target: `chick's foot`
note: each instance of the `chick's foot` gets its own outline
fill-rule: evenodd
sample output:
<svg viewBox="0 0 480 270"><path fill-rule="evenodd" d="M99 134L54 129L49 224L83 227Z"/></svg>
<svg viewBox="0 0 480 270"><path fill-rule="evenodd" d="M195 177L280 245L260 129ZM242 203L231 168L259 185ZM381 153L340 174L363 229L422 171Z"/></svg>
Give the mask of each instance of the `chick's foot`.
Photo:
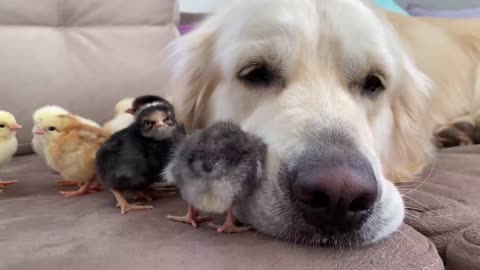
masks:
<svg viewBox="0 0 480 270"><path fill-rule="evenodd" d="M141 199L151 202L155 199L159 199L176 195L176 190L169 189L167 190L148 189L144 191L138 191L134 193L134 200Z"/></svg>
<svg viewBox="0 0 480 270"><path fill-rule="evenodd" d="M152 202L153 200L152 196L150 196L152 195L146 192L142 192L138 191L136 193L135 191L133 198L135 200L139 200L137 199L148 201L148 202Z"/></svg>
<svg viewBox="0 0 480 270"><path fill-rule="evenodd" d="M90 191L90 189L89 188L91 183L85 183L76 191L60 191L60 194L64 195L66 197L72 197L85 195L89 193Z"/></svg>
<svg viewBox="0 0 480 270"><path fill-rule="evenodd" d="M89 192L94 192L103 191L103 189L101 185L95 182L96 183L91 184L89 187Z"/></svg>
<svg viewBox="0 0 480 270"><path fill-rule="evenodd" d="M192 225L196 229L200 223L212 220L213 219L207 216L198 216L197 212L192 205L189 205L187 213L185 216L172 216L170 215L166 218L172 221L184 223Z"/></svg>
<svg viewBox="0 0 480 270"><path fill-rule="evenodd" d="M18 180L12 180L8 181L0 181L0 192L3 192L6 186L14 184L18 182Z"/></svg>
<svg viewBox="0 0 480 270"><path fill-rule="evenodd" d="M57 181L57 186L78 186L78 183L77 182L64 179Z"/></svg>
<svg viewBox="0 0 480 270"><path fill-rule="evenodd" d="M117 201L117 207L120 207L121 211L122 216L123 215L130 211L134 211L149 210L153 209L153 206L143 205L129 204L120 192L113 190L111 190Z"/></svg>
<svg viewBox="0 0 480 270"><path fill-rule="evenodd" d="M155 192L155 191L160 192L175 192L179 190L175 187L173 186L169 187L171 186L167 186L163 187L154 187L150 189Z"/></svg>
<svg viewBox="0 0 480 270"><path fill-rule="evenodd" d="M250 228L252 227L244 226L237 226L233 224L225 222L223 225L214 224L212 223L208 223L209 227L216 229L218 233L225 233L229 234L246 232L252 229Z"/></svg>
<svg viewBox="0 0 480 270"><path fill-rule="evenodd" d="M227 212L226 218L225 221L223 225L214 224L212 223L208 224L210 228L211 227L217 230L218 233L226 233L230 234L235 233L240 233L245 232L251 230L251 227L245 226L237 226L234 224L233 209L234 208L229 208Z"/></svg>

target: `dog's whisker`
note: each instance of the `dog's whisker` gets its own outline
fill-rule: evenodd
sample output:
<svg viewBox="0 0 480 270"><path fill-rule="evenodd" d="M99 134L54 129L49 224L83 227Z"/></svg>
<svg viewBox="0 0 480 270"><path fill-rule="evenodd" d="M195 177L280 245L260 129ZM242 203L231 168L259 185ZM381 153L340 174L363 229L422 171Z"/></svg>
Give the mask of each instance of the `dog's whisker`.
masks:
<svg viewBox="0 0 480 270"><path fill-rule="evenodd" d="M280 232L275 238L276 238L276 241L280 240L285 232L289 226L289 224L287 223L285 223L282 230Z"/></svg>
<svg viewBox="0 0 480 270"><path fill-rule="evenodd" d="M409 194L410 193L418 189L424 185L424 184L428 182L428 181L431 177L432 176L435 169L436 163L437 163L437 159L438 158L434 157L432 162L431 169L429 173L425 179L419 186L404 194L403 195Z"/></svg>
<svg viewBox="0 0 480 270"><path fill-rule="evenodd" d="M455 221L454 220L446 216L441 214L436 210L435 210L432 208L411 197L407 196L404 196L408 199L411 200L419 205L423 207L427 210L436 214L437 216L435 217L445 217L450 220L453 221ZM441 200L440 203L442 203Z"/></svg>
<svg viewBox="0 0 480 270"><path fill-rule="evenodd" d="M416 221L419 225L423 226L432 236L437 237L438 237L437 233L426 223L422 220L414 215L409 213L406 213L406 215L407 217L412 219Z"/></svg>
<svg viewBox="0 0 480 270"><path fill-rule="evenodd" d="M423 183L425 187L426 186L434 186L444 188L453 191L458 192L464 195L471 197L473 197L473 195L464 191L447 186L436 183L428 182L428 183L416 181L412 181L408 183L410 184L404 184L397 186L397 189L400 190L410 191L413 190L407 187L417 187L418 185ZM407 189L402 189L405 188Z"/></svg>
<svg viewBox="0 0 480 270"><path fill-rule="evenodd" d="M442 205L439 207L443 207L447 204L446 203L440 200L440 199L433 195L427 192L421 191L422 190L418 190L415 192L419 192L426 195L426 196L430 197L435 200ZM406 196L409 198L411 198L411 196Z"/></svg>
<svg viewBox="0 0 480 270"><path fill-rule="evenodd" d="M426 210L434 212L435 210L427 205L409 196L403 196L407 199L410 200L414 203L415 203L420 206L425 208ZM406 203L408 203L407 201Z"/></svg>
<svg viewBox="0 0 480 270"><path fill-rule="evenodd" d="M445 217L452 221L456 222L458 221L450 218L456 216L465 215L476 214L480 212L480 210L476 210L476 211L465 212L461 213L457 213L449 215L441 215L441 214L436 216L432 216L432 217L439 218L445 218Z"/></svg>
<svg viewBox="0 0 480 270"><path fill-rule="evenodd" d="M410 237L400 230L398 230L398 232L411 242L415 247L419 247L417 245Z"/></svg>
<svg viewBox="0 0 480 270"><path fill-rule="evenodd" d="M422 212L425 210L423 209L418 208L407 206L406 205L405 209L410 210L421 212Z"/></svg>

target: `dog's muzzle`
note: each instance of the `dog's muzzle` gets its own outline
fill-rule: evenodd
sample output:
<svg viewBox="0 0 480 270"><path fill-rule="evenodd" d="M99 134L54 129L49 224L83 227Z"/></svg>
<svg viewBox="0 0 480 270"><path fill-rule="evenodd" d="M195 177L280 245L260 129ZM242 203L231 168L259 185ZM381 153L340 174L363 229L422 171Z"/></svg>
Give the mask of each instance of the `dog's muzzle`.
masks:
<svg viewBox="0 0 480 270"><path fill-rule="evenodd" d="M305 150L296 156L294 164L290 169L288 173L290 192L296 208L301 212L305 221L323 232L331 234L353 232L359 230L373 212L373 208L379 196L379 190L378 183L370 163L365 156L356 150L351 140L343 137L332 137L318 136L319 140L307 145Z"/></svg>

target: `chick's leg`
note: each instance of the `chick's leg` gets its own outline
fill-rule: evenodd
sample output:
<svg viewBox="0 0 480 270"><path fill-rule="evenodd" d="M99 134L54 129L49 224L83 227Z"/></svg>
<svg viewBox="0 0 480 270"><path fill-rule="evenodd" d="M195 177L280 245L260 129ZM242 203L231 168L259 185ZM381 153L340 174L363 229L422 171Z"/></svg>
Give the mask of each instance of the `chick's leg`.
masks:
<svg viewBox="0 0 480 270"><path fill-rule="evenodd" d="M66 197L71 197L85 195L89 193L89 190L90 182L87 182L83 184L82 185L77 191L73 191L69 192L70 191L60 191L60 194L64 195Z"/></svg>
<svg viewBox="0 0 480 270"><path fill-rule="evenodd" d="M233 207L230 207L227 211L226 217L225 221L223 225L219 225L211 223L210 222L209 226L215 229L217 229L217 232L222 233L229 233L227 234L235 233L239 233L248 231L252 228L251 227L245 226L241 226L241 227L234 225Z"/></svg>
<svg viewBox="0 0 480 270"><path fill-rule="evenodd" d="M160 190L152 188L149 188L143 191L138 191L134 193L134 199L143 199L150 202L154 199L158 199L171 196L176 194L176 189L170 189Z"/></svg>
<svg viewBox="0 0 480 270"><path fill-rule="evenodd" d="M92 192L102 191L103 189L101 185L95 181L91 183L89 187L89 191Z"/></svg>
<svg viewBox="0 0 480 270"><path fill-rule="evenodd" d="M125 214L130 211L147 210L153 209L153 207L152 206L140 205L132 205L128 203L121 193L115 190L111 190L117 201L118 205L121 209L121 213L122 215Z"/></svg>
<svg viewBox="0 0 480 270"><path fill-rule="evenodd" d="M57 181L57 185L60 186L78 186L78 183L77 182L64 179Z"/></svg>
<svg viewBox="0 0 480 270"><path fill-rule="evenodd" d="M135 193L134 191L134 195L133 199L135 200L140 199L142 199L146 201L151 202L153 201L153 197L151 196L152 195L146 192L136 191Z"/></svg>
<svg viewBox="0 0 480 270"><path fill-rule="evenodd" d="M0 181L0 192L3 192L6 186L14 184L18 182L18 180L12 180L8 181Z"/></svg>
<svg viewBox="0 0 480 270"><path fill-rule="evenodd" d="M186 224L190 224L194 227L197 228L197 223L201 223L204 222L209 221L212 219L210 217L206 216L198 216L198 214L194 207L190 204L189 203L187 214L184 216L167 216L167 219L177 222L186 223Z"/></svg>
<svg viewBox="0 0 480 270"><path fill-rule="evenodd" d="M179 190L175 187L173 186L166 186L164 187L152 187L151 190L153 192L175 192Z"/></svg>

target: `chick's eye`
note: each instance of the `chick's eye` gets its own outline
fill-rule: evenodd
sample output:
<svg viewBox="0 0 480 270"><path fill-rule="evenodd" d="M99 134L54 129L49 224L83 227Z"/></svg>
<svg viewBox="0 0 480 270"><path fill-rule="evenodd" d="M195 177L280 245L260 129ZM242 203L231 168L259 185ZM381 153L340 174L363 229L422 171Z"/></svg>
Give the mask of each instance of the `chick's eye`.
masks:
<svg viewBox="0 0 480 270"><path fill-rule="evenodd" d="M362 89L365 94L376 94L386 89L381 79L376 75L371 74L366 77L364 82L362 86Z"/></svg>
<svg viewBox="0 0 480 270"><path fill-rule="evenodd" d="M0 124L0 128L5 128L5 125L4 124Z"/></svg>
<svg viewBox="0 0 480 270"><path fill-rule="evenodd" d="M144 126L147 127L151 127L153 124L153 122L147 119L146 118L143 122Z"/></svg>
<svg viewBox="0 0 480 270"><path fill-rule="evenodd" d="M52 126L53 127L49 127L48 130L49 131L55 131L56 129L56 128Z"/></svg>
<svg viewBox="0 0 480 270"><path fill-rule="evenodd" d="M240 80L253 85L265 86L265 87L269 86L274 82L275 76L274 72L265 64L253 64L243 69L238 73L238 77Z"/></svg>

